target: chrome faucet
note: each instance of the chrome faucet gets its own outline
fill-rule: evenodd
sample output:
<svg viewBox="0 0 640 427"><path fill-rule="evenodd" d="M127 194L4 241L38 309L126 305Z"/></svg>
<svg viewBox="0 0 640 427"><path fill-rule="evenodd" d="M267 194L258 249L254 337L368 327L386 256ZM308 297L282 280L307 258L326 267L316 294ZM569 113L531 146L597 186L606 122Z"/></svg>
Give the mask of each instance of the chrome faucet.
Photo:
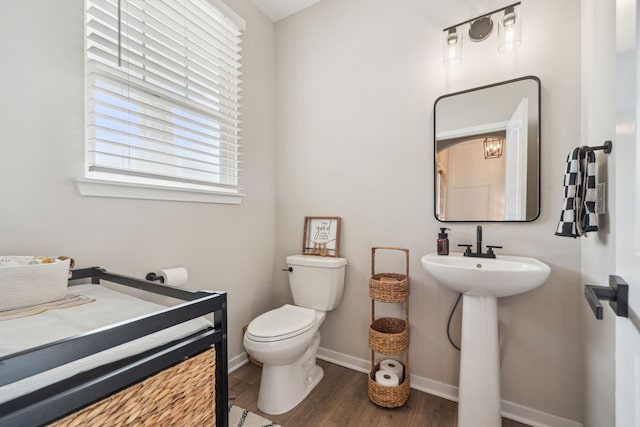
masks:
<svg viewBox="0 0 640 427"><path fill-rule="evenodd" d="M466 247L465 251L463 255L470 257L493 258L497 258L493 250L495 248L502 248L502 246L491 245L487 245L487 252L485 253L482 252L482 226L478 225L476 231L476 250L474 253L471 249L472 245L470 244L457 244L461 247Z"/></svg>

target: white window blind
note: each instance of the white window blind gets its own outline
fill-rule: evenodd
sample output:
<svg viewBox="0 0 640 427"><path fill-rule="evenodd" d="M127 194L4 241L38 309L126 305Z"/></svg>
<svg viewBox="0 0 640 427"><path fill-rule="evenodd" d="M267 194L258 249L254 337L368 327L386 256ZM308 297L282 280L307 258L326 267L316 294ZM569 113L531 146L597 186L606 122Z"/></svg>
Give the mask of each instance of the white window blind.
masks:
<svg viewBox="0 0 640 427"><path fill-rule="evenodd" d="M87 118L86 177L216 192L237 195L241 193L239 129L241 37L245 23L218 0L87 0L86 45Z"/></svg>

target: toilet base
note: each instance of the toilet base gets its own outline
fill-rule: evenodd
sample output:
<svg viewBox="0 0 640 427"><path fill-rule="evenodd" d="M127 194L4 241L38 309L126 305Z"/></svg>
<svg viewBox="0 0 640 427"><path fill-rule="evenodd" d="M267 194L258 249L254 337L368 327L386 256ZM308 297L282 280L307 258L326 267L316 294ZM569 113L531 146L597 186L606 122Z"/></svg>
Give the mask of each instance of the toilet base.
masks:
<svg viewBox="0 0 640 427"><path fill-rule="evenodd" d="M320 340L320 334L316 331L310 346L301 358L288 365L275 365L263 364L261 381L257 405L262 412L272 415L278 415L289 411L301 403L322 379L324 375L322 368L316 365L316 355Z"/></svg>

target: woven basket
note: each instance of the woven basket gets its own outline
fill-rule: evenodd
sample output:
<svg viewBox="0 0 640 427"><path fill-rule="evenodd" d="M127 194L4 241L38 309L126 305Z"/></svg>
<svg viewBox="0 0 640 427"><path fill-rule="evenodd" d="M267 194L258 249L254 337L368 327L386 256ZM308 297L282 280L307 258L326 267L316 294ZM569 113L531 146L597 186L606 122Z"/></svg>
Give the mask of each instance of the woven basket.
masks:
<svg viewBox="0 0 640 427"><path fill-rule="evenodd" d="M380 369L379 363L371 370L368 376L368 396L371 401L380 406L388 408L395 408L403 405L408 400L410 389L410 384L408 362L407 360L403 382L397 386L385 386L380 384L375 381L375 372Z"/></svg>
<svg viewBox="0 0 640 427"><path fill-rule="evenodd" d="M409 329L406 321L401 319L385 317L374 320L369 327L369 346L375 352L387 355L394 355L402 353L409 348Z"/></svg>
<svg viewBox="0 0 640 427"><path fill-rule="evenodd" d="M406 275L393 273L380 273L378 274L373 274L369 280L369 297L377 301L389 303L405 302L409 295L409 283Z"/></svg>
<svg viewBox="0 0 640 427"><path fill-rule="evenodd" d="M409 254L408 249L391 247L372 247L371 262L371 276L369 280L369 295L371 299L382 302L390 303L405 302L409 296ZM390 273L375 273L375 251L379 249L396 250L404 251L406 258L405 262L406 270L406 274Z"/></svg>
<svg viewBox="0 0 640 427"><path fill-rule="evenodd" d="M92 426L113 426L117 425L140 426L216 426L215 407L215 349L213 348L161 372L55 422L50 426L61 427Z"/></svg>
<svg viewBox="0 0 640 427"><path fill-rule="evenodd" d="M0 306L0 310L7 310L36 305L61 299L65 297L67 291L70 263L70 259L62 260L55 259L52 263L38 264L27 264L34 258L30 256L2 256L0 266Z"/></svg>

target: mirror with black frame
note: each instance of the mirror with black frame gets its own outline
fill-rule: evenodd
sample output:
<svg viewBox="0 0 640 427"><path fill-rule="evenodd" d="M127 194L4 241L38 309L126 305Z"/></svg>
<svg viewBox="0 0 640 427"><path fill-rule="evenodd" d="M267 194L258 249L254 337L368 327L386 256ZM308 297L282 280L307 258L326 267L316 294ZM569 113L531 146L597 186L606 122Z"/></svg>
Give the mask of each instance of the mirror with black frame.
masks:
<svg viewBox="0 0 640 427"><path fill-rule="evenodd" d="M434 213L437 220L444 222L478 222L533 221L538 217L540 209L540 84L538 77L528 76L442 96L436 100L434 108L434 200Z"/></svg>

